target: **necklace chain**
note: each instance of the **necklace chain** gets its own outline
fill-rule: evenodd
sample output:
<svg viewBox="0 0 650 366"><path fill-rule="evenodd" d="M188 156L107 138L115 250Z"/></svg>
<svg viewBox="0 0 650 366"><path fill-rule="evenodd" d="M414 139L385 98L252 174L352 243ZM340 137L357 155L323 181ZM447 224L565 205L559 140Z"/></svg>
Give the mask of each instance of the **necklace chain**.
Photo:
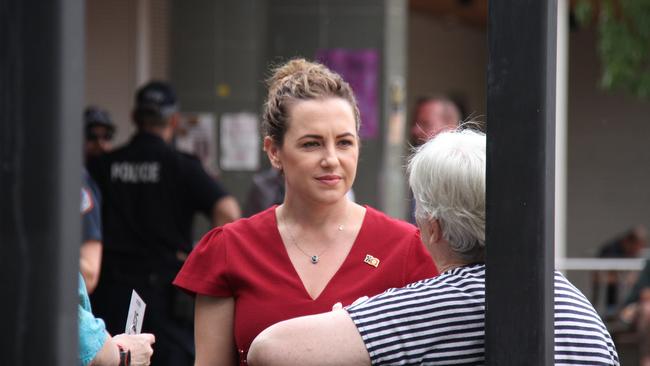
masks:
<svg viewBox="0 0 650 366"><path fill-rule="evenodd" d="M306 256L309 257L312 264L316 264L320 261L320 257L329 249L329 246L322 250L319 254L315 255L311 255L309 254L299 246L288 225L286 219L286 215L281 221L285 228L293 245L301 252ZM344 227L341 223L337 226L338 231L343 231Z"/></svg>

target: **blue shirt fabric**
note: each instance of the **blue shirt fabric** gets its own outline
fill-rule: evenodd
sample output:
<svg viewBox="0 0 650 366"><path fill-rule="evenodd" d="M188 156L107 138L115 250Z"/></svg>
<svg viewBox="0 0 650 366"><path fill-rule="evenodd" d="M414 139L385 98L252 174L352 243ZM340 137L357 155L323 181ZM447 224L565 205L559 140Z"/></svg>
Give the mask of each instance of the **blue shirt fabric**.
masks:
<svg viewBox="0 0 650 366"><path fill-rule="evenodd" d="M90 302L83 277L79 273L79 284L78 288L79 300L78 320L79 334L79 366L87 366L92 360L103 346L108 336L103 320L97 318L92 314Z"/></svg>

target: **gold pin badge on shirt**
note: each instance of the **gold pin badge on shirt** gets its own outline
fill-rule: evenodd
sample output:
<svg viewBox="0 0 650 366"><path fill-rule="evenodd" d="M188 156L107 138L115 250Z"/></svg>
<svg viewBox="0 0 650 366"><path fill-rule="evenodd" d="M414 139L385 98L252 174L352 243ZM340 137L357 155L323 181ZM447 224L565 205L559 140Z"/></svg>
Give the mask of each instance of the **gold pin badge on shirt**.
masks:
<svg viewBox="0 0 650 366"><path fill-rule="evenodd" d="M376 268L377 268L380 262L381 261L377 258L371 255L367 254L363 262Z"/></svg>

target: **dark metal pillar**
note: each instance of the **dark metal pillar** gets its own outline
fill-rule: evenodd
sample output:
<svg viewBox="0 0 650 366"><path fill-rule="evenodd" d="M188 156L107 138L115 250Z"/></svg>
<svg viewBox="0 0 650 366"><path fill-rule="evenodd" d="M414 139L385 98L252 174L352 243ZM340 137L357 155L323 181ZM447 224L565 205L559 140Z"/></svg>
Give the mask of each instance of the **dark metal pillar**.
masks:
<svg viewBox="0 0 650 366"><path fill-rule="evenodd" d="M488 365L553 365L553 276L554 260L553 253L555 82L556 33L556 0L490 0L489 6L488 41L489 45L487 127L487 208L486 353Z"/></svg>
<svg viewBox="0 0 650 366"><path fill-rule="evenodd" d="M1 365L77 365L77 294L80 236L81 120L83 97L83 69L84 0L1 0L0 5L0 42L2 49L0 60L0 276L2 299L0 303L0 327L2 334L0 345Z"/></svg>

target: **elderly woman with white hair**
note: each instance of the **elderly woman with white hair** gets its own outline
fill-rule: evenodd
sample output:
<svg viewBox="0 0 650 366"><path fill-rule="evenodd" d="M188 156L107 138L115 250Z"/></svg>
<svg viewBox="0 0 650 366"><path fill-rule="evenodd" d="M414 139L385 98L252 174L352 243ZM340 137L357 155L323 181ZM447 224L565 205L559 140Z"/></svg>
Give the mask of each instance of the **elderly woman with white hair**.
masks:
<svg viewBox="0 0 650 366"><path fill-rule="evenodd" d="M485 359L484 341L485 309L485 135L471 130L443 132L417 149L409 164L409 182L416 200L416 220L421 231L422 239L441 273L436 277L420 281L398 289L392 289L344 309L288 320L269 327L256 338L251 346L248 360L251 365L399 365L483 364ZM559 272L555 272L555 364L619 365L617 352L609 334L593 307L579 290L569 283Z"/></svg>

